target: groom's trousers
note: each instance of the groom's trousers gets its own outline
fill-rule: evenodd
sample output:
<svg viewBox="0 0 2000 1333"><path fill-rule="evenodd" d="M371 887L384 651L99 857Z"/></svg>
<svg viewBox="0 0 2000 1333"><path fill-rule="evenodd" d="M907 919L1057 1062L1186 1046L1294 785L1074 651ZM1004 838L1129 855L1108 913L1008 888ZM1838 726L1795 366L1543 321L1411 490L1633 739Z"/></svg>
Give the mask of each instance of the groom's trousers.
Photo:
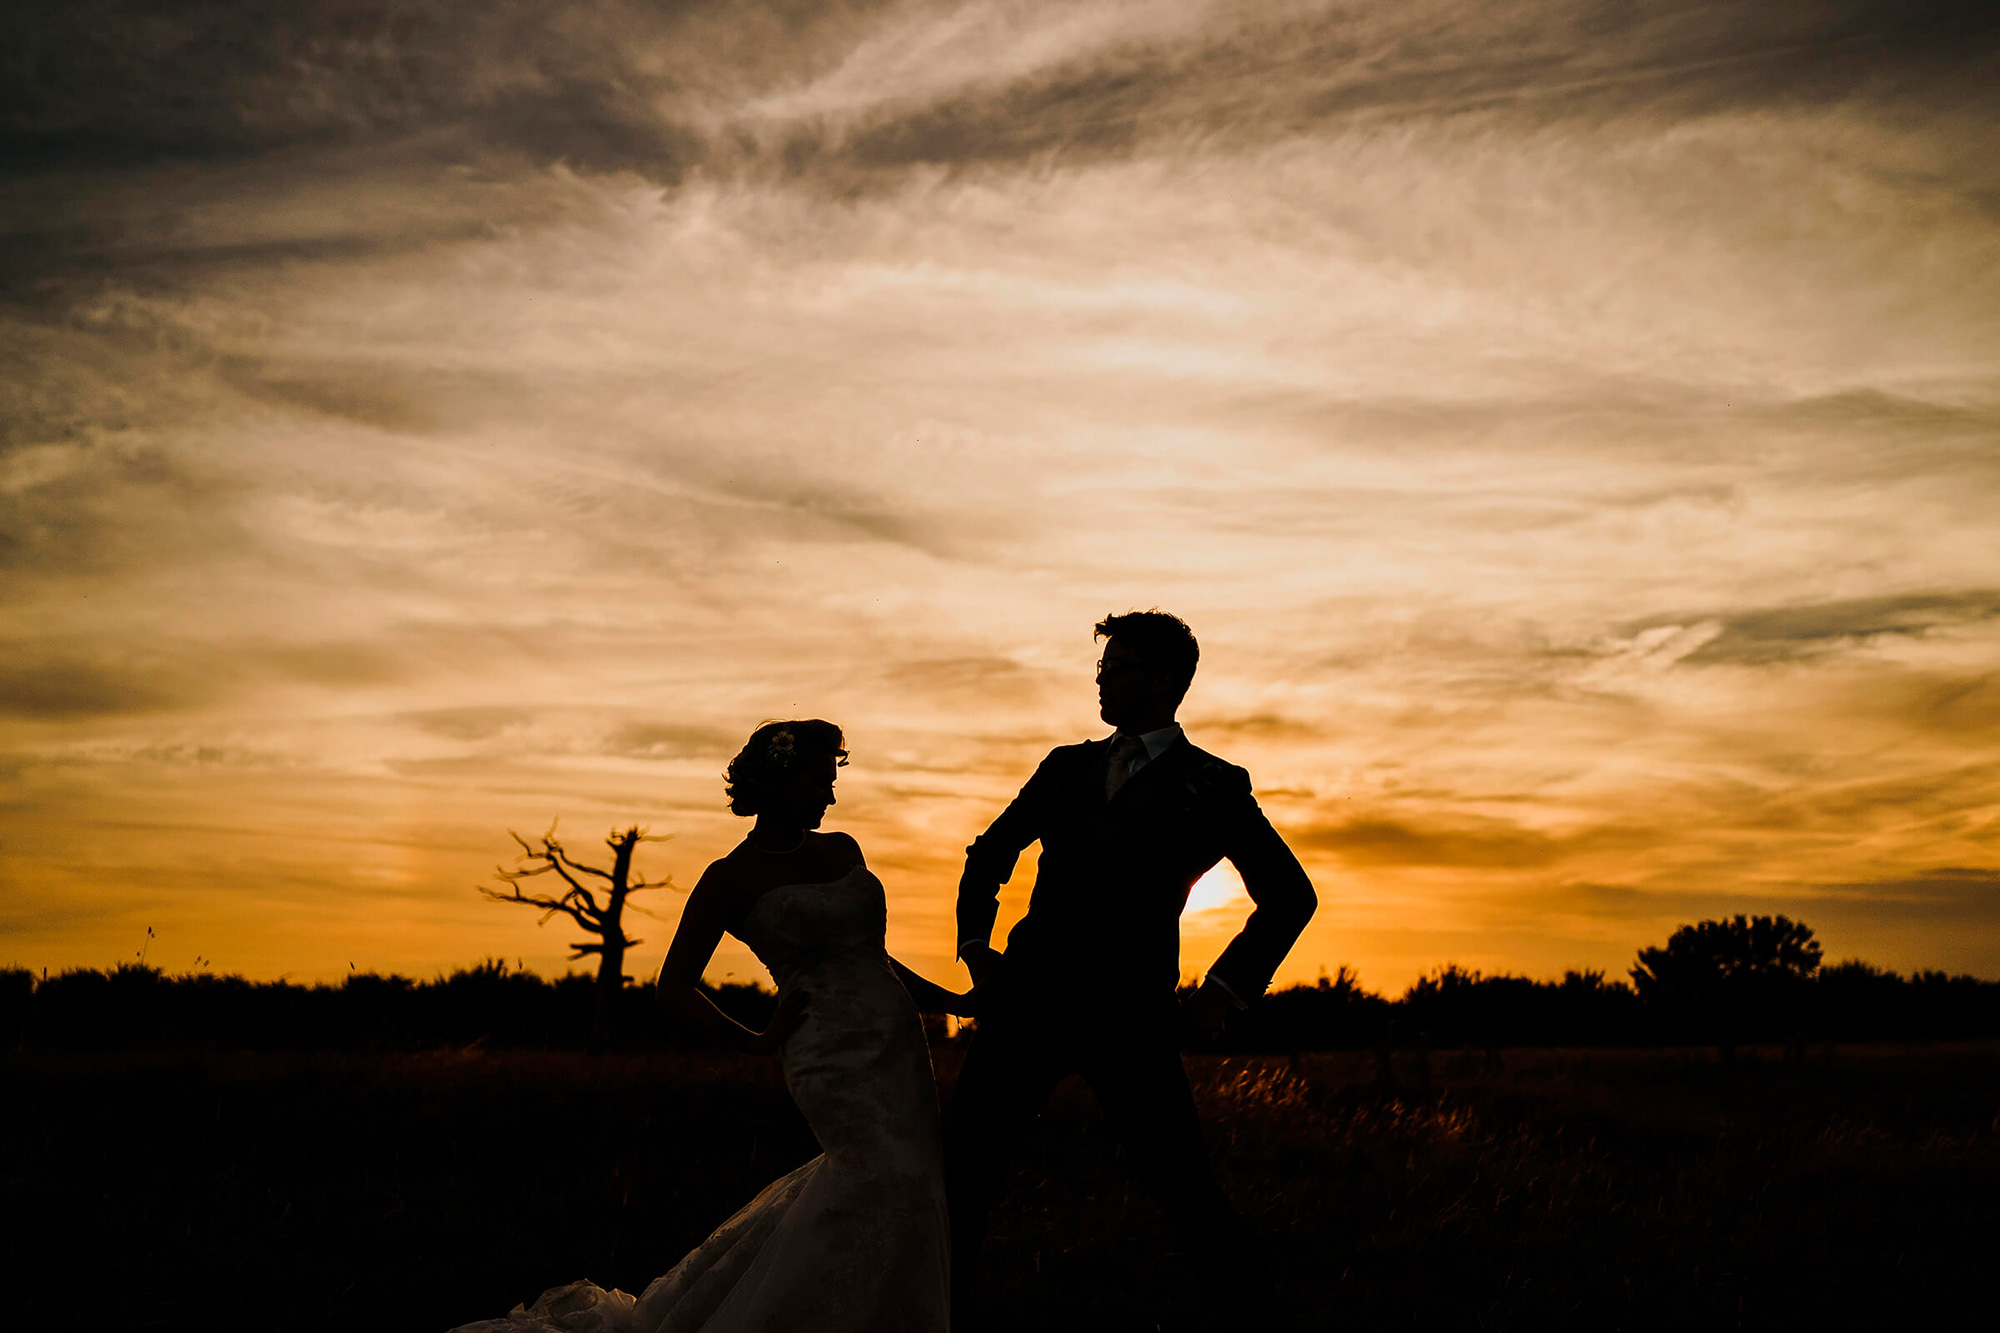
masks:
<svg viewBox="0 0 2000 1333"><path fill-rule="evenodd" d="M959 1325L972 1328L978 1308L978 1264L989 1212L1007 1175L1012 1150L1063 1077L1079 1074L1097 1097L1107 1126L1119 1140L1138 1179L1163 1209L1188 1250L1197 1275L1212 1293L1234 1293L1237 1300L1263 1292L1268 1285L1243 1225L1211 1172L1169 1005L1155 1021L1093 1029L1077 1020L1077 1011L1011 1013L982 1018L969 1046L947 1117L945 1163L952 1235L952 1292Z"/></svg>

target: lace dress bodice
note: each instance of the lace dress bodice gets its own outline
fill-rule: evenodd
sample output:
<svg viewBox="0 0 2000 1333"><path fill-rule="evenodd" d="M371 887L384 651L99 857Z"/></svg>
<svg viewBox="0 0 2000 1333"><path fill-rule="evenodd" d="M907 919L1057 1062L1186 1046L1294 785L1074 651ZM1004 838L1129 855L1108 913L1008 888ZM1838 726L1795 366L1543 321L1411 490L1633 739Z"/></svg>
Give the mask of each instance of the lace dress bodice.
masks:
<svg viewBox="0 0 2000 1333"><path fill-rule="evenodd" d="M806 970L838 960L883 955L887 916L885 895L881 883L865 866L857 865L831 882L782 884L766 891L755 900L731 932L750 947L783 991Z"/></svg>

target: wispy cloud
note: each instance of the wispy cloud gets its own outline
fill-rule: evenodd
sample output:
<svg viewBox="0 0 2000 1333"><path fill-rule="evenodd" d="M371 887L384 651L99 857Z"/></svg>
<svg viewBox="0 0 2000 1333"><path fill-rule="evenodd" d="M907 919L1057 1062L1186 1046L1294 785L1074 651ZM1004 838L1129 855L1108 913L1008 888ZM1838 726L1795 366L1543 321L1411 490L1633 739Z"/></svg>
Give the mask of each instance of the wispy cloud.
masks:
<svg viewBox="0 0 2000 1333"><path fill-rule="evenodd" d="M953 859L1053 743L1094 733L1089 626L1107 611L1164 604L1194 621L1205 651L1187 716L1197 738L1250 767L1328 904L1287 975L1347 959L1384 986L1451 955L1488 967L1615 966L1678 914L1781 902L1825 928L1830 949L1897 964L2000 968L2000 928L1977 877L1999 862L1994 507L2000 500L2000 171L1987 151L2000 27L1989 5L1272 4L1143 0L593 4L102 6L9 13L0 225L0 846L11 941L25 961L104 962L144 910L226 965L298 974L532 952L469 893L516 828L651 823L684 881L736 836L717 773L744 733L769 716L835 717L856 751L836 812L889 874L897 948L947 968ZM1190 966L1222 941L1234 898L1190 925Z"/></svg>
<svg viewBox="0 0 2000 1333"><path fill-rule="evenodd" d="M1697 643L1679 659L1688 663L1770 664L1852 648L1886 637L1920 637L1932 631L1971 626L2000 617L2000 589L1971 589L1946 592L1929 592L1736 611L1707 616L1659 617L1633 625L1634 632L1663 643L1678 635L1689 642L1683 628L1691 626Z"/></svg>

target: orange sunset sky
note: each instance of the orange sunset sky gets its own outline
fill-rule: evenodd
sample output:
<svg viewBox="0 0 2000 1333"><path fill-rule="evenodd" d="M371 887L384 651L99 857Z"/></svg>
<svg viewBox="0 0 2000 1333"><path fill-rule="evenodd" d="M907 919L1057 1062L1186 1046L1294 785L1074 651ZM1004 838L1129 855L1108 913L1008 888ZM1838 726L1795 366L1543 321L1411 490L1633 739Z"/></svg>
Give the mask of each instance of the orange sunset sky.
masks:
<svg viewBox="0 0 2000 1333"><path fill-rule="evenodd" d="M1380 990L1444 963L1541 975L1627 965L1679 923L1729 911L1782 911L1814 925L1830 957L2000 976L2000 89L1992 13L1960 5L927 0L845 3L305 3L13 7L0 136L0 965L58 968L147 961L306 981L369 968L425 975L495 955L560 972L572 930L473 891L556 816L579 854L630 822L675 835L640 862L687 885L744 830L722 807L721 766L760 719L822 715L847 727L853 756L827 824L856 834L889 888L893 949L953 985L951 899L962 850L1054 744L1096 735L1090 625L1108 611L1161 605L1192 622L1204 661L1182 716L1194 741L1248 768L1323 903L1278 981L1350 964ZM1188 969L1212 960L1248 905L1222 875L1202 884L1185 930ZM634 975L656 970L682 899L663 891L635 924ZM757 974L732 941L710 975Z"/></svg>

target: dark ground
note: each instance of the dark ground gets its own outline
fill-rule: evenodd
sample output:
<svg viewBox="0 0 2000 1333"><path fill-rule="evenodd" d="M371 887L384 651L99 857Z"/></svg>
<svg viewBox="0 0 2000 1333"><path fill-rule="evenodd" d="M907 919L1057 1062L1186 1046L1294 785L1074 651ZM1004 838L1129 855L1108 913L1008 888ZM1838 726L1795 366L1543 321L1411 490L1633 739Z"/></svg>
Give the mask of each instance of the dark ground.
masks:
<svg viewBox="0 0 2000 1333"><path fill-rule="evenodd" d="M1810 1049L1801 1070L1771 1051L1747 1051L1725 1072L1711 1050L1454 1052L1397 1056L1390 1088L1373 1053L1195 1058L1191 1063L1224 1182L1261 1235L1306 1329L1480 1329L1900 1326L1961 1301L1985 1309L2000 1183L2000 1042ZM771 1063L730 1057L453 1054L18 1054L0 1056L6 1215L25 1231L9 1258L8 1327L428 1331L501 1312L545 1286L584 1277L638 1291L766 1183L816 1151ZM1129 1189L1087 1093L1066 1087L1045 1115L995 1230L986 1277L994 1328L1218 1329L1234 1325L1203 1307L1149 1201Z"/></svg>

